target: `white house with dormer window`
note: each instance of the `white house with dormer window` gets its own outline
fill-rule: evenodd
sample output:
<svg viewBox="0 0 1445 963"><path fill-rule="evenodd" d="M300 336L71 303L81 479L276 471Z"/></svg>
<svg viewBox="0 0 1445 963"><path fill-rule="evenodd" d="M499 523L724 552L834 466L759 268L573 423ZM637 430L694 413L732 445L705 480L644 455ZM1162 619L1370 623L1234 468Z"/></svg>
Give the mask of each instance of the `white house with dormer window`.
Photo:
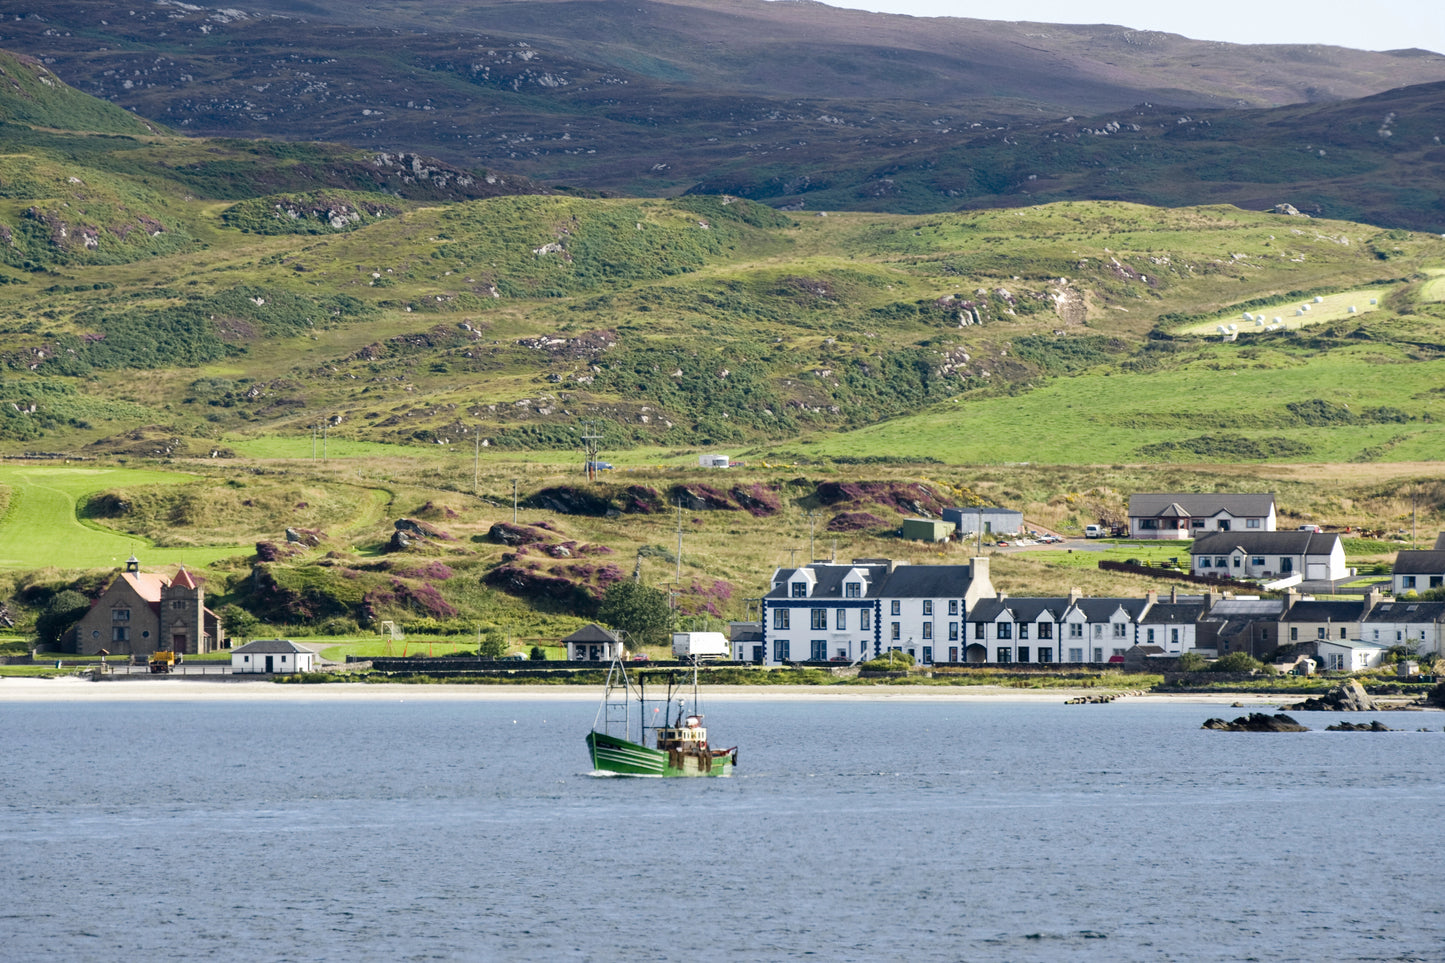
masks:
<svg viewBox="0 0 1445 963"><path fill-rule="evenodd" d="M967 565L915 565L884 559L859 559L849 563L818 563L793 569L777 569L761 605L761 644L754 640L734 643L736 659L778 665L802 662L865 661L893 649L910 654L921 665L942 661L949 646L958 649L964 642L968 607L979 598L992 594L987 558L975 558Z"/></svg>

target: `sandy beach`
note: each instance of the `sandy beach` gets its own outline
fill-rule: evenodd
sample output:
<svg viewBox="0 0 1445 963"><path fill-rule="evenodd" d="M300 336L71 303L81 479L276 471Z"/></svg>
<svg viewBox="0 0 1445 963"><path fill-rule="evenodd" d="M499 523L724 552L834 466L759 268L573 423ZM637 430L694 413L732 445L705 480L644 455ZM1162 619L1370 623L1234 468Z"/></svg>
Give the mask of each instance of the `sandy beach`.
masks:
<svg viewBox="0 0 1445 963"><path fill-rule="evenodd" d="M593 702L599 698L597 686L402 684L333 683L329 684L278 684L265 680L199 679L132 677L95 682L75 677L44 679L0 677L0 703L38 702L243 701L351 702L540 700ZM1070 698L1103 694L1101 689L1021 689L998 686L943 687L909 686L831 687L797 686L722 686L706 687L707 698L735 702L809 700L828 702L868 701L1061 703ZM1166 703L1257 707L1296 703L1306 697L1301 695L1221 693L1189 693L1181 694L1128 694L1119 701L1134 703Z"/></svg>

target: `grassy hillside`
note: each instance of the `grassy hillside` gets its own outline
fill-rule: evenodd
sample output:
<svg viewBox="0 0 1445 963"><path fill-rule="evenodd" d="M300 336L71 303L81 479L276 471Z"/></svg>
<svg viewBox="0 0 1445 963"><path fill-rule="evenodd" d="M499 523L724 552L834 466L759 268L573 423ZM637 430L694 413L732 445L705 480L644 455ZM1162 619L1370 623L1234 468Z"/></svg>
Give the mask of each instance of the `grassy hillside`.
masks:
<svg viewBox="0 0 1445 963"><path fill-rule="evenodd" d="M731 0L549 0L373 5L275 0L237 12L186 5L142 10L90 0L53 0L41 16L3 21L0 43L42 58L83 90L183 131L207 135L334 141L386 152L421 151L466 167L485 165L556 183L649 196L677 194L698 186L790 206L913 213L1063 199L1121 199L1170 207L1225 202L1265 209L1283 201L1328 217L1439 231L1438 89L1445 76L1445 56L1418 50L1372 52L1308 45L1229 45L1107 25L1072 26L877 15L814 4Z"/></svg>

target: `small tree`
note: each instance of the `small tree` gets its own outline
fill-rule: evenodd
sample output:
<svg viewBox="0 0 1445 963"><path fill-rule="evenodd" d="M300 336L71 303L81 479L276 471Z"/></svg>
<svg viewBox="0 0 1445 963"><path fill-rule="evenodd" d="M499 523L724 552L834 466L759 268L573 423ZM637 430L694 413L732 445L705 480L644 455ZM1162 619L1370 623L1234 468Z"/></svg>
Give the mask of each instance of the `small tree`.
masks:
<svg viewBox="0 0 1445 963"><path fill-rule="evenodd" d="M499 659L506 651L506 635L498 628L494 626L482 631L478 649L479 658L489 660Z"/></svg>
<svg viewBox="0 0 1445 963"><path fill-rule="evenodd" d="M666 644L673 624L673 615L668 604L668 596L661 590L632 581L616 582L605 591L598 613L599 620L616 629L622 630L641 644L656 645Z"/></svg>
<svg viewBox="0 0 1445 963"><path fill-rule="evenodd" d="M1247 653L1242 651L1235 651L1228 654L1218 659L1209 667L1209 671L1222 672L1250 672L1257 671L1263 668L1263 664Z"/></svg>
<svg viewBox="0 0 1445 963"><path fill-rule="evenodd" d="M65 590L56 594L42 613L36 619L36 633L43 647L53 649L67 630L83 617L90 610L90 601L82 594L73 590Z"/></svg>
<svg viewBox="0 0 1445 963"><path fill-rule="evenodd" d="M545 661L547 657L546 652L541 646L533 646L530 651L530 655L529 657L531 661Z"/></svg>
<svg viewBox="0 0 1445 963"><path fill-rule="evenodd" d="M1177 664L1179 670L1186 672L1197 672L1202 670L1208 665L1207 661L1203 656L1196 652L1191 651L1185 653L1179 657Z"/></svg>

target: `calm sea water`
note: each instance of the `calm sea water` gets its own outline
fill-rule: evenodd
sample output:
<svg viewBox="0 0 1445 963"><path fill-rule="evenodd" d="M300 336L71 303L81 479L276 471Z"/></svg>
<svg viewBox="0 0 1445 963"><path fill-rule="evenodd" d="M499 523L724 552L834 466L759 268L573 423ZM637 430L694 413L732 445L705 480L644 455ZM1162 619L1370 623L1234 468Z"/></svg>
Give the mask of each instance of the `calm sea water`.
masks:
<svg viewBox="0 0 1445 963"><path fill-rule="evenodd" d="M1225 710L1204 706L748 702L707 704L713 743L741 746L739 775L729 780L655 780L589 777L583 737L595 710L591 703L441 702L0 705L5 736L0 801L0 958L7 960L1215 960L1445 960L1444 714L1379 714L1388 726L1432 726L1434 733L1255 735L1202 732L1200 722ZM1319 729L1339 716L1298 714Z"/></svg>

